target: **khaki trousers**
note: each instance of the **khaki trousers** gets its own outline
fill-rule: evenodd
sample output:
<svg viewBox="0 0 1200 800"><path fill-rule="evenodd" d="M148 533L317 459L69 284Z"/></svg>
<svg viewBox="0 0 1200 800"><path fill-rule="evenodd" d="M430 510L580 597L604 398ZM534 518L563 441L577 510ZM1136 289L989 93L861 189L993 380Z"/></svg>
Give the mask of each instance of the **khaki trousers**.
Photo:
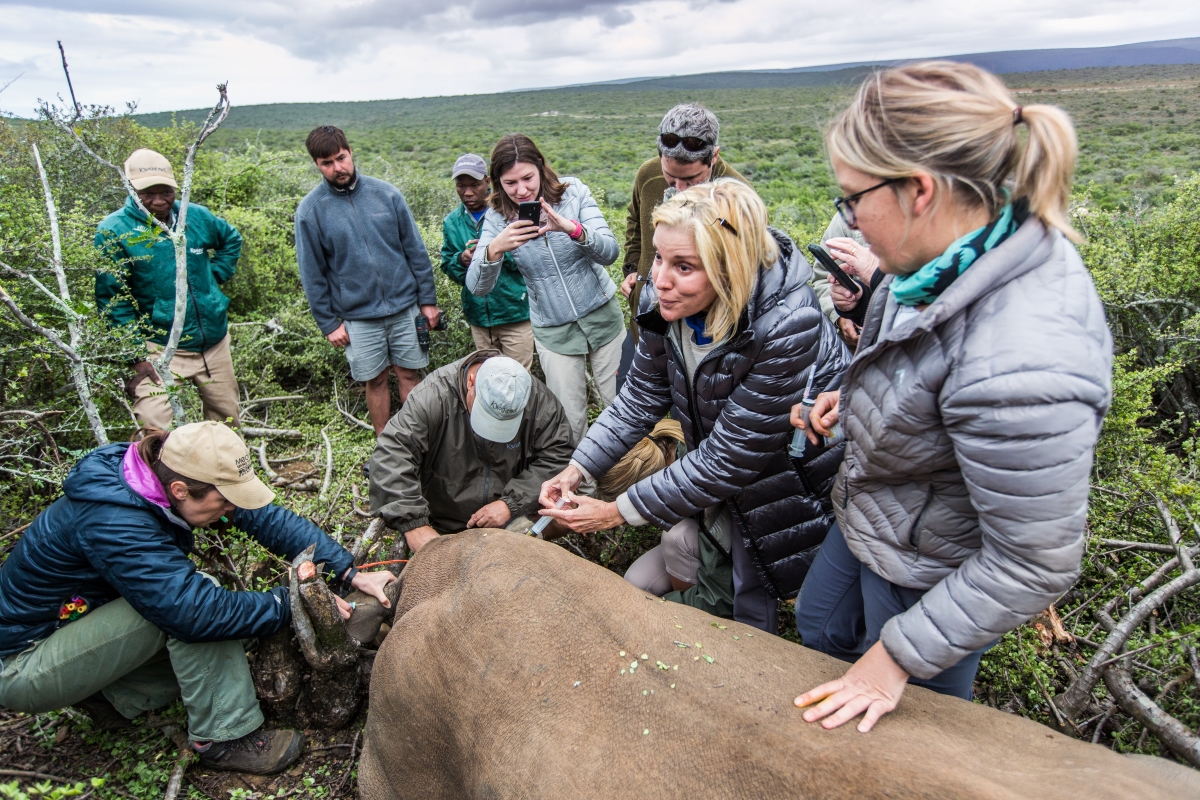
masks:
<svg viewBox="0 0 1200 800"><path fill-rule="evenodd" d="M623 330L614 339L585 355L566 355L555 353L536 342L536 348L547 386L563 406L571 431L573 446L577 446L585 436L588 428L588 382L587 367L590 366L602 408L611 404L617 395L616 377L620 362L625 335Z"/></svg>
<svg viewBox="0 0 1200 800"><path fill-rule="evenodd" d="M196 386L202 400L205 420L223 421L230 417L234 425L238 425L238 390L230 350L230 338L228 333L221 341L203 353L177 350L170 364L171 372L179 382L190 382ZM163 387L147 379L140 382L134 391L133 411L140 425L169 429L173 421L170 405ZM163 350L160 345L148 342L147 349L150 359Z"/></svg>
<svg viewBox="0 0 1200 800"><path fill-rule="evenodd" d="M534 342L531 321L527 321L489 327L469 326L477 349L482 350L489 349L498 350L504 355L516 360L527 370L531 369L534 350Z"/></svg>

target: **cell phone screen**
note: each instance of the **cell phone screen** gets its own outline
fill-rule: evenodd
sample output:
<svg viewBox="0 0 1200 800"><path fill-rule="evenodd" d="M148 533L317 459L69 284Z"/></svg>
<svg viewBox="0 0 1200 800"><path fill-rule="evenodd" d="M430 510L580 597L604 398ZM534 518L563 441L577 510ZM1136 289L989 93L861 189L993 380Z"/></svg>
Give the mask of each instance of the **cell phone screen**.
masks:
<svg viewBox="0 0 1200 800"><path fill-rule="evenodd" d="M840 268L832 257L824 248L819 245L809 244L806 249L822 264L835 281L851 292L857 294L862 291L862 287Z"/></svg>

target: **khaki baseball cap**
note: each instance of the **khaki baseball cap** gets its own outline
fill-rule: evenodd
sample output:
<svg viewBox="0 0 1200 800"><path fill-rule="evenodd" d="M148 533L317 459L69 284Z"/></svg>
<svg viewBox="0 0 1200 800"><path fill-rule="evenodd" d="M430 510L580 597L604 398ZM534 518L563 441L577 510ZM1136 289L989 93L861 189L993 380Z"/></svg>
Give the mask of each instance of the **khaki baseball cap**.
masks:
<svg viewBox="0 0 1200 800"><path fill-rule="evenodd" d="M134 189L139 191L154 185L167 185L178 189L170 162L163 155L148 149L139 149L132 153L125 163L124 167L126 175Z"/></svg>
<svg viewBox="0 0 1200 800"><path fill-rule="evenodd" d="M274 500L275 494L254 473L249 448L235 432L223 424L215 421L206 421L182 426L171 432L162 447L160 458L165 465L181 475L214 485L227 500L240 508L253 510L266 506Z"/></svg>

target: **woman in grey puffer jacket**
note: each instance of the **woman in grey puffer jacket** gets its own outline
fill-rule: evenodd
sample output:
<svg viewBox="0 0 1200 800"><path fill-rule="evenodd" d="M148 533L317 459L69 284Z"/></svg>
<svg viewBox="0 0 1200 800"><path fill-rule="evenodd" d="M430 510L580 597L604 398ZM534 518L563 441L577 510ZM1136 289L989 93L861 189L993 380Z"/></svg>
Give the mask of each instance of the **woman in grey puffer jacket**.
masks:
<svg viewBox="0 0 1200 800"><path fill-rule="evenodd" d="M653 524L673 534L660 547L680 547L681 525L690 527L691 570L686 570L688 553L667 554L665 570L688 585L667 597L774 632L777 601L795 595L833 519L826 486L807 492L786 451L792 431L786 418L791 405L801 400L810 371L815 371L813 384L823 388L850 360L808 283L813 272L789 238L767 228L767 210L754 191L738 180L723 179L681 192L655 210L653 283L643 293L638 321L642 333L629 375L615 403L602 414L573 455L572 466L543 486L543 511L582 533L628 524ZM689 452L667 468L635 484L612 504L573 494L582 478L602 476L670 410L681 423ZM576 504L574 509L549 510L561 496Z"/></svg>
<svg viewBox="0 0 1200 800"><path fill-rule="evenodd" d="M505 253L510 253L526 282L535 344L548 388L564 406L576 444L587 429L587 367L588 361L603 404L611 403L616 393L616 375L625 334L624 317L616 296L616 286L605 268L616 260L620 248L586 185L574 178L559 178L531 139L519 133L504 136L492 150L490 172L495 188L466 279L466 287L476 295L485 296L496 286ZM517 218L520 203L537 201L541 207L541 226Z"/></svg>
<svg viewBox="0 0 1200 800"><path fill-rule="evenodd" d="M888 276L871 299L858 352L837 391L819 396L808 427L823 434L839 418L849 444L833 495L838 520L809 574L796 608L804 644L855 662L845 676L796 698L797 705L821 702L804 717L832 728L866 711L861 732L896 705L908 679L967 700L981 655L997 638L1051 604L1078 576L1083 551L1092 453L1111 395L1112 342L1097 293L1069 238L1078 239L1065 217L1075 153L1074 132L1067 114L1052 106L1016 107L1000 80L975 66L933 61L885 71L864 84L854 104L835 121L826 138L844 197L838 209L864 235ZM1023 149L1015 130L1022 123L1030 128Z"/></svg>

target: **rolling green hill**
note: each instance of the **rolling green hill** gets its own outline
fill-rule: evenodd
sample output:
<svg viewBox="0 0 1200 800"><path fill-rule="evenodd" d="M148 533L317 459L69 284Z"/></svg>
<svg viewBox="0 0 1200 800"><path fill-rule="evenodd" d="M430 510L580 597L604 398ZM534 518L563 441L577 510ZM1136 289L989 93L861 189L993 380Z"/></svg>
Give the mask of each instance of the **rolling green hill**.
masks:
<svg viewBox="0 0 1200 800"><path fill-rule="evenodd" d="M358 153L445 175L458 154L470 150L486 155L498 137L512 131L523 131L536 139L562 174L579 175L613 207L625 204L637 165L653 154L657 124L665 110L677 102L696 99L714 109L721 119L723 155L751 179L770 204L795 203L800 209L833 197L834 188L823 153L820 129L849 101L855 86L844 82L822 86L740 89L596 91L576 88L482 95L340 103L297 103L237 107L212 141L218 147L237 149L251 143L273 150L300 151L306 131L322 123L346 128ZM1023 103L1047 102L1065 107L1077 122L1081 146L1079 186L1092 188L1094 200L1103 207L1141 203L1155 204L1173 196L1173 176L1200 169L1199 65L1098 68L1004 75ZM205 111L140 115L137 121L153 127L170 126L172 119L197 121ZM236 104L237 86L230 87Z"/></svg>

